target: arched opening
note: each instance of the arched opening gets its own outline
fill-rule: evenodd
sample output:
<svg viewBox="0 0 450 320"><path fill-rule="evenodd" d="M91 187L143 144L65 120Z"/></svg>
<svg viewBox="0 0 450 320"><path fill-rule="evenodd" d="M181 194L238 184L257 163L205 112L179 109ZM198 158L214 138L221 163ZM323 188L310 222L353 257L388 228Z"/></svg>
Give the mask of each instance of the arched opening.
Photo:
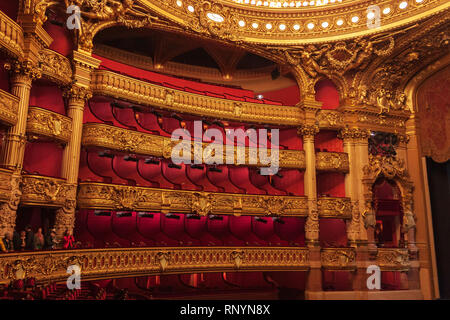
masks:
<svg viewBox="0 0 450 320"><path fill-rule="evenodd" d="M372 189L373 193L373 203L376 219L376 224L374 232L374 239L378 247L402 247L404 243L404 235L401 231L401 226L403 218L403 212L401 202L401 193L399 188L395 181L389 180L385 178L378 178L374 184Z"/></svg>
<svg viewBox="0 0 450 320"><path fill-rule="evenodd" d="M339 106L339 92L335 84L329 79L322 79L315 84L315 97L316 101L323 102L322 109L337 109Z"/></svg>

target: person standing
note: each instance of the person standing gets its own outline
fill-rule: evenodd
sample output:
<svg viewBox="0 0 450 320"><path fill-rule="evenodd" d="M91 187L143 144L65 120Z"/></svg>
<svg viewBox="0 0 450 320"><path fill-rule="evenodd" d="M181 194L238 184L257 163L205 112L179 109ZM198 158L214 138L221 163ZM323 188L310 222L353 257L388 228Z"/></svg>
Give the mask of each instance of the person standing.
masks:
<svg viewBox="0 0 450 320"><path fill-rule="evenodd" d="M42 250L45 244L43 232L42 234L42 228L38 228L38 231L35 233L34 238L34 249L37 250Z"/></svg>
<svg viewBox="0 0 450 320"><path fill-rule="evenodd" d="M32 229L30 225L27 225L25 229L26 235L26 245L25 249L28 250L34 250L34 235Z"/></svg>

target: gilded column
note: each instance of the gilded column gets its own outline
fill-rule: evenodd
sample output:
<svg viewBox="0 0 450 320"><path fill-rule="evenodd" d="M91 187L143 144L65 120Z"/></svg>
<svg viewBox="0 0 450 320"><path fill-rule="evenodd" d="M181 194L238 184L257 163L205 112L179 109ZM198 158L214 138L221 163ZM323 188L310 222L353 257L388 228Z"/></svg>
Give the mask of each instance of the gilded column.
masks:
<svg viewBox="0 0 450 320"><path fill-rule="evenodd" d="M55 226L57 237L61 238L66 231L72 233L75 221L76 198L80 156L84 109L86 101L92 97L90 88L91 74L94 69L98 67L100 61L91 57L90 55L82 52L74 51L74 55L73 59L74 65L74 83L63 92L67 102L67 115L72 119L72 134L63 154L61 170L61 176L66 180L69 190L65 206L56 211Z"/></svg>

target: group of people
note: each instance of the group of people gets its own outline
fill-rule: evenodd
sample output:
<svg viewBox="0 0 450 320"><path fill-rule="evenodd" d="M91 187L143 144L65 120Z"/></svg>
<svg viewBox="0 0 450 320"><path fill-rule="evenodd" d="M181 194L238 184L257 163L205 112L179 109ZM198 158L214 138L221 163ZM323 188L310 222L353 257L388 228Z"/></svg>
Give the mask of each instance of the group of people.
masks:
<svg viewBox="0 0 450 320"><path fill-rule="evenodd" d="M3 252L24 251L41 250L49 250L59 248L69 249L74 247L74 237L68 230L65 234L63 241L58 241L55 229L49 230L45 235L40 227L34 232L29 224L25 229L19 232L15 231L12 233L6 233L3 238L0 238L0 250Z"/></svg>

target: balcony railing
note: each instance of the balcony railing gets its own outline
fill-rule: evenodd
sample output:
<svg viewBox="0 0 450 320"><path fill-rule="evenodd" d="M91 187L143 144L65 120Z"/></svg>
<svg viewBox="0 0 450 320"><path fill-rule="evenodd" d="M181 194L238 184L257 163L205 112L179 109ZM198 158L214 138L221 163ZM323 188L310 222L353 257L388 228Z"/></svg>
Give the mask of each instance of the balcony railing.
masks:
<svg viewBox="0 0 450 320"><path fill-rule="evenodd" d="M321 251L321 264L324 269L333 270L351 270L356 269L356 254L354 248L323 248Z"/></svg>
<svg viewBox="0 0 450 320"><path fill-rule="evenodd" d="M23 31L21 27L4 13L0 10L0 48L4 48L15 57L21 57L23 54L24 41L23 38Z"/></svg>
<svg viewBox="0 0 450 320"><path fill-rule="evenodd" d="M50 138L51 139L66 143L69 141L72 133L72 122L70 118L54 112L44 109L36 107L30 107L28 112L27 125L27 133Z"/></svg>
<svg viewBox="0 0 450 320"><path fill-rule="evenodd" d="M70 83L72 78L72 66L68 58L52 50L48 49L44 49L39 52L39 57L40 65L42 72L42 76L63 85Z"/></svg>
<svg viewBox="0 0 450 320"><path fill-rule="evenodd" d="M80 208L89 209L120 210L171 212L172 213L195 213L201 215L215 214L236 215L263 215L286 216L307 216L307 201L305 196L279 196L215 193L140 187L85 182L80 183L77 203Z"/></svg>
<svg viewBox="0 0 450 320"><path fill-rule="evenodd" d="M86 147L98 147L115 150L119 151L167 158L171 158L173 148L180 142L171 140L171 138L154 135L125 129L108 125L96 123L84 124L83 130L82 145ZM250 147L234 147L234 158L228 161L227 160L226 150L227 146L223 144L223 163L232 163L237 164L238 154L245 154L245 161L244 165L257 166L265 166L270 164L262 164L259 156L259 152L270 155L266 150L260 150ZM305 169L305 158L304 151L288 150L279 150L279 167L288 168ZM194 143L187 147L191 151L189 155L183 155L183 158L194 159ZM254 163L250 163L250 155L258 160ZM203 156L202 163L207 159L206 152L202 152ZM208 144L203 142L202 149L204 151Z"/></svg>
<svg viewBox="0 0 450 320"><path fill-rule="evenodd" d="M18 107L19 103L19 98L16 97L0 89L0 122L9 126L12 126L16 124L17 120Z"/></svg>
<svg viewBox="0 0 450 320"><path fill-rule="evenodd" d="M406 271L410 268L410 263L408 249L398 248L378 248L376 259L376 265L379 266L382 271Z"/></svg>
<svg viewBox="0 0 450 320"><path fill-rule="evenodd" d="M316 152L316 169L319 171L337 172L348 173L349 171L349 161L347 153L333 152Z"/></svg>
<svg viewBox="0 0 450 320"><path fill-rule="evenodd" d="M39 283L54 281L66 281L68 277L67 268L72 265L80 266L82 281L106 278L156 275L163 274L173 274L207 272L265 271L305 271L309 268L308 248L290 247L194 247L160 247L158 248L100 249L36 252L0 254L0 284L8 284L12 281L33 277Z"/></svg>
<svg viewBox="0 0 450 320"><path fill-rule="evenodd" d="M0 168L0 202L5 202L9 201L10 197L11 189L11 178L12 172L8 170Z"/></svg>
<svg viewBox="0 0 450 320"><path fill-rule="evenodd" d="M326 197L321 197L317 199L317 204L320 218L329 218L346 219L350 219L352 216L352 207L350 198Z"/></svg>
<svg viewBox="0 0 450 320"><path fill-rule="evenodd" d="M24 175L22 180L23 184L22 190L21 203L23 205L43 206L50 207L62 207L66 204L66 200L73 199L75 198L74 194L76 191L76 186L73 186L66 183L65 180L51 177L32 175Z"/></svg>

